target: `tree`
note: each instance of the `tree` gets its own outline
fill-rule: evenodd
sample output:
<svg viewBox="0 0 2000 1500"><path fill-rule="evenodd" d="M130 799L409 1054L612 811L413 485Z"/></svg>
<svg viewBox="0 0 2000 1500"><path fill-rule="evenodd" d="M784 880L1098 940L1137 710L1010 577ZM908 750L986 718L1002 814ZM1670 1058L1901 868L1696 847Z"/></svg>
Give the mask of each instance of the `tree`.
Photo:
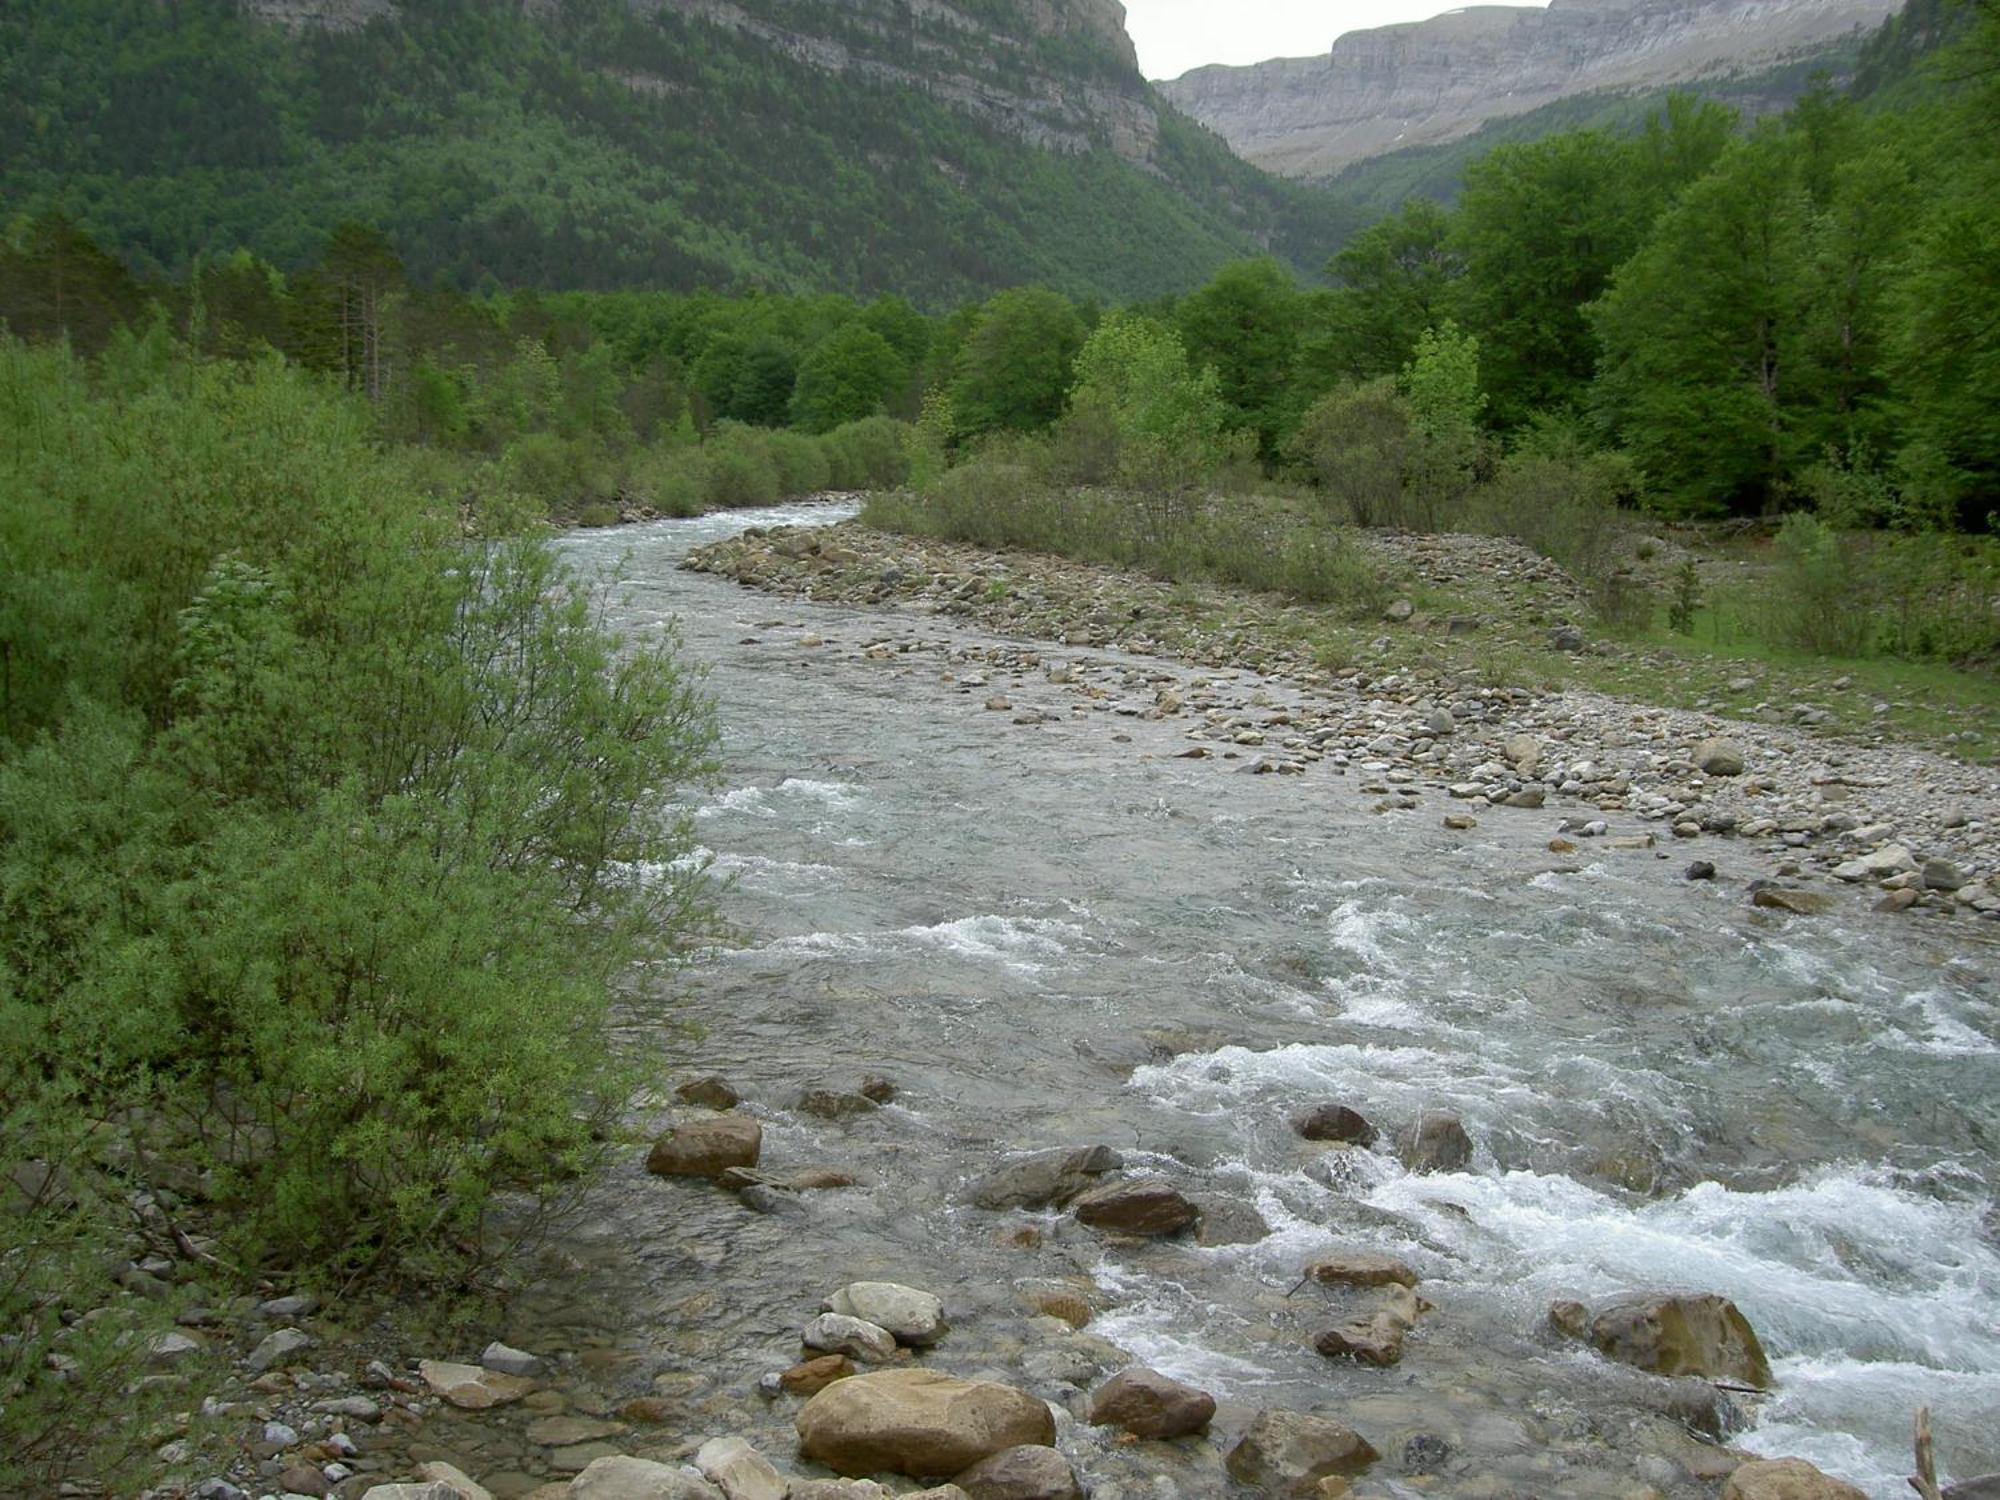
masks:
<svg viewBox="0 0 2000 1500"><path fill-rule="evenodd" d="M1292 274L1273 259L1236 261L1221 268L1205 286L1181 301L1176 321L1191 363L1215 368L1222 396L1232 411L1232 426L1255 433L1262 457L1275 458L1280 438L1295 416L1289 385L1298 343L1302 294Z"/></svg>
<svg viewBox="0 0 2000 1500"><path fill-rule="evenodd" d="M952 410L961 435L972 436L998 431L1032 431L1047 427L1060 416L1073 381L1072 364L1085 339L1085 328L1073 305L1061 295L1037 287L1003 291L985 303L958 353L951 391Z"/></svg>
<svg viewBox="0 0 2000 1500"><path fill-rule="evenodd" d="M1145 493L1164 494L1187 489L1211 472L1227 452L1224 431L1228 413L1213 368L1192 369L1177 333L1153 320L1133 314L1112 314L1098 325L1076 359L1077 382L1071 396L1071 419L1103 418L1117 437L1119 478Z"/></svg>
<svg viewBox="0 0 2000 1500"><path fill-rule="evenodd" d="M1809 211L1792 152L1780 135L1768 131L1732 146L1713 173L1686 190L1591 314L1604 354L1592 399L1602 420L1678 508L1695 513L1760 509L1778 500L1797 456L1792 387L1802 330Z"/></svg>
<svg viewBox="0 0 2000 1500"><path fill-rule="evenodd" d="M1410 360L1420 333L1441 323L1463 263L1450 241L1451 220L1444 208L1429 198L1409 198L1400 211L1363 231L1327 263L1327 275L1340 286L1328 301L1326 332L1301 354L1301 362L1319 376L1363 380L1398 371Z"/></svg>
<svg viewBox="0 0 2000 1500"><path fill-rule="evenodd" d="M78 350L100 350L117 327L136 316L141 304L139 289L123 265L106 253L67 213L53 209L16 224L0 245L0 320L20 338L67 338Z"/></svg>
<svg viewBox="0 0 2000 1500"><path fill-rule="evenodd" d="M1479 342L1448 321L1440 327L1425 330L1399 383L1411 414L1412 452L1405 480L1412 525L1424 530L1440 526L1473 485L1480 446L1479 418L1486 401L1479 388Z"/></svg>
<svg viewBox="0 0 2000 1500"><path fill-rule="evenodd" d="M322 259L322 271L333 298L332 318L337 341L337 367L353 387L363 391L374 404L382 401L389 375L384 359L386 300L403 284L402 264L383 234L372 227L349 221L339 224L329 238Z"/></svg>
<svg viewBox="0 0 2000 1500"><path fill-rule="evenodd" d="M790 406L791 423L813 433L824 433L847 422L877 414L908 381L909 367L898 352L878 331L858 320L835 330L812 348L800 363Z"/></svg>
<svg viewBox="0 0 2000 1500"><path fill-rule="evenodd" d="M1494 419L1502 428L1520 424L1535 410L1571 406L1583 397L1595 368L1596 343L1585 311L1643 239L1653 204L1638 174L1633 146L1596 131L1579 131L1531 144L1501 146L1468 167L1453 237L1466 266L1457 303L1461 320L1485 350L1484 377Z"/></svg>

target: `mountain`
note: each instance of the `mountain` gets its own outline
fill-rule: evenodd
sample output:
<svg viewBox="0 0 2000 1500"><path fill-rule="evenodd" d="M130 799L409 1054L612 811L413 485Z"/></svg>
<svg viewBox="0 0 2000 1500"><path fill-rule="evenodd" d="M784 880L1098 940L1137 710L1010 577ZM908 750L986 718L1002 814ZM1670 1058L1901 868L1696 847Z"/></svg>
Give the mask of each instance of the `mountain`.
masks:
<svg viewBox="0 0 2000 1500"><path fill-rule="evenodd" d="M247 248L286 268L310 263L336 225L352 219L379 226L415 276L461 285L895 291L934 305L1025 281L1108 300L1146 297L1194 285L1225 260L1266 251L1316 267L1352 226L1352 215L1328 195L1269 178L1167 105L1141 76L1115 0L249 0L15 0L0 8L0 215L57 203L141 272L175 272L196 256Z"/></svg>
<svg viewBox="0 0 2000 1500"><path fill-rule="evenodd" d="M1222 135L1245 159L1287 177L1316 180L1383 153L1457 140L1490 121L1524 114L1579 95L1632 92L1770 72L1879 23L1898 9L1901 0L1553 0L1547 9L1478 5L1429 20L1343 34L1324 57L1275 60L1246 67L1204 67L1158 87L1169 101Z"/></svg>

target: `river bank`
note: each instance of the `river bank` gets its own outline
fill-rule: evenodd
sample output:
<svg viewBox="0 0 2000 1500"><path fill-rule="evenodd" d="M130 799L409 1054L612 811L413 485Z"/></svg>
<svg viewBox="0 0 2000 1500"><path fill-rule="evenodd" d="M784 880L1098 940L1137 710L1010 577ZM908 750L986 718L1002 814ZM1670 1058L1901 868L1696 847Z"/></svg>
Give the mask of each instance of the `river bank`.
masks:
<svg viewBox="0 0 2000 1500"><path fill-rule="evenodd" d="M234 1372L205 1386L245 1496L321 1482L344 1500L445 1463L500 1500L594 1497L616 1472L681 1497L738 1493L683 1469L715 1440L744 1439L779 1471L741 1493L850 1500L799 1431L818 1341L821 1306L857 1280L935 1295L949 1329L857 1372L924 1370L1019 1391L1049 1406L1057 1456L1033 1455L1048 1494L1072 1480L1095 1500L1202 1500L1235 1492L1236 1451L1268 1411L1338 1422L1380 1456L1342 1481L1367 1500L1716 1500L1744 1462L1799 1454L1879 1500L1902 1492L1915 1407L1935 1407L1946 1464L1961 1476L2000 1467L1990 1141L1996 1136L1994 928L1971 915L1873 916L1873 882L1802 881L1836 904L1813 920L1749 906L1737 881L1800 853L1762 836L1695 835L1507 770L1467 798L1454 760L1539 722L1560 764L1580 758L1539 696L1511 685L1449 682L1453 732L1429 726L1425 683L1352 685L1318 662L1264 672L1132 649L1137 635L1161 640L1189 595L1133 598L1119 578L1039 576L1031 559L943 560L905 609L807 598L812 578L896 591L846 528L749 537L741 555L801 579L785 598L677 565L735 555L726 534L751 521L810 528L830 513L803 508L573 535L564 548L588 572L619 570L614 623L637 634L676 620L724 723L720 781L683 804L726 890L733 941L685 972L631 976L618 1040L649 1081L607 1163L471 1322L389 1328L334 1300L288 1324L311 1342L261 1372L248 1366L271 1323L254 1307L201 1334ZM1583 1303L1585 1332L1620 1297L1672 1289L1729 1297L1766 1342L1773 1390L1761 1396L1641 1373L1559 1334L1551 1306ZM1101 1388L1136 1363L1215 1399L1207 1430L1163 1441L1092 1421ZM757 1159L710 1177L656 1172L718 1125ZM1163 1235L1083 1200L1091 1185L1121 1188ZM1599 837L1554 830L1585 811L1612 825ZM1687 749L1641 736L1618 749L1685 758ZM1261 1480L1243 1494L1341 1493ZM1360 1281L1301 1274L1339 1256ZM1721 881L1683 880L1691 857L1717 863ZM1489 796L1543 787L1539 811Z"/></svg>
<svg viewBox="0 0 2000 1500"><path fill-rule="evenodd" d="M1230 596L1055 558L893 535L849 521L825 529L757 528L693 551L683 564L782 598L942 617L1024 640L959 666L958 683L988 711L1014 712L1013 696L1032 680L1037 701L1023 710L1170 720L1182 727L1189 758L1213 757L1233 770L1288 775L1331 772L1382 815L1427 810L1466 825L1490 809L1547 813L1551 839L1580 847L1585 839L1718 865L1716 873L1795 884L1808 895L1763 894L1763 902L1816 910L1826 889L1893 911L2000 920L2000 775L1914 746L1839 739L1747 703L1748 715L1648 705L1575 689L1552 691L1492 681L1492 671L1449 663L1491 622L1470 615L1427 615L1405 599L1391 605L1380 625L1382 666L1324 663L1313 649L1307 612L1269 597ZM1432 582L1476 574L1563 646L1588 652L1581 594L1555 565L1512 542L1486 537L1386 537L1377 542ZM920 632L886 630L857 649L880 658L925 651ZM1147 660L1168 658L1206 671L1190 681L1149 669ZM1235 681L1247 672L1260 680L1246 692Z"/></svg>

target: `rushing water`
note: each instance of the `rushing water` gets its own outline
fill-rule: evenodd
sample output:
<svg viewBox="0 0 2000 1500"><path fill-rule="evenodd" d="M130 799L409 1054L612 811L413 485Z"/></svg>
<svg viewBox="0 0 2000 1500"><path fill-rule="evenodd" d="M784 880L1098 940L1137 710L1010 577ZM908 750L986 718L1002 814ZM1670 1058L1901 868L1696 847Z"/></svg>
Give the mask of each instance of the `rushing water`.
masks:
<svg viewBox="0 0 2000 1500"><path fill-rule="evenodd" d="M1668 1287L1727 1293L1763 1335L1779 1380L1736 1442L1769 1455L1799 1454L1883 1497L1903 1495L1913 1410L1931 1404L1943 1459L1960 1476L2000 1469L2000 1241L1990 1210L2000 1109L2000 968L1987 924L1862 915L1800 920L1750 909L1737 883L1687 884L1675 864L1635 851L1564 863L1546 851L1554 814L1495 810L1468 836L1439 828L1437 801L1384 817L1328 766L1299 777L1237 775L1228 760L1176 760L1185 725L1124 716L1044 677L948 658L998 644L943 620L791 605L675 569L685 548L744 524L717 517L573 537L581 566L625 565L627 627L675 617L722 710L725 784L697 810L742 943L637 1005L635 1027L686 1073L722 1072L767 1124L767 1161L858 1168L872 1186L811 1197L806 1218L757 1218L711 1188L621 1174L583 1245L626 1256L620 1318L651 1351L647 1371L702 1370L737 1394L796 1355L795 1330L831 1286L867 1274L938 1290L960 1323L934 1362L1047 1382L1014 1288L1025 1279L1089 1276L1102 1311L1088 1332L1239 1407L1280 1405L1342 1413L1387 1455L1378 1485L1394 1494L1407 1435L1444 1436L1458 1475L1508 1472L1520 1493L1589 1494L1581 1465L1690 1495L1632 1427L1647 1384L1543 1332L1549 1299ZM1012 1150L1104 1140L1210 1201L1254 1204L1271 1232L1244 1245L1112 1247L1050 1216L1035 1250L1003 1243L1012 1218L962 1207L962 1183ZM1390 1372L1327 1363L1310 1350L1309 1329L1335 1320L1320 1288L1286 1297L1306 1259L1341 1245L1409 1259L1436 1305ZM1389 1130L1429 1107L1457 1110L1479 1146L1469 1171L1412 1177L1383 1148L1316 1175L1287 1117L1317 1101L1346 1101ZM793 1112L802 1084L851 1085L868 1070L899 1083L897 1105L839 1126ZM1089 1429L1065 1427L1065 1447L1113 1462ZM1288 695L1244 675L1229 683L1245 702ZM914 640L925 648L866 659L865 644ZM1120 661L1048 646L1048 660Z"/></svg>

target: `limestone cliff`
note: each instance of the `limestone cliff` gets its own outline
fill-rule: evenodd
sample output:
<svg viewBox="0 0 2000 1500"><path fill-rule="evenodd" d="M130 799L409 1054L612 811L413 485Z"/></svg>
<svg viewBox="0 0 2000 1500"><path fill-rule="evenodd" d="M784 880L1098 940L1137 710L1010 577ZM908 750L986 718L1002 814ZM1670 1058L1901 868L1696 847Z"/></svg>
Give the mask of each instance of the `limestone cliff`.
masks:
<svg viewBox="0 0 2000 1500"><path fill-rule="evenodd" d="M1546 9L1478 5L1424 21L1344 34L1320 57L1275 60L1246 67L1205 66L1159 87L1169 101L1222 135L1243 157L1271 171L1301 179L1330 175L1349 163L1401 148L1449 141L1472 132L1487 120L1520 114L1567 97L1590 92L1650 89L1763 68L1877 23L1899 8L1899 0L1556 0Z"/></svg>
<svg viewBox="0 0 2000 1500"><path fill-rule="evenodd" d="M1145 164L1154 154L1159 134L1159 101L1140 74L1120 0L668 0L624 0L634 12L675 12L726 28L816 68L923 91L986 124L1044 149L1073 154L1104 144L1129 161ZM293 28L348 29L397 15L401 0L242 0L249 12ZM662 82L635 71L617 76L636 90L660 87ZM513 0L526 12L556 12L563 0Z"/></svg>

